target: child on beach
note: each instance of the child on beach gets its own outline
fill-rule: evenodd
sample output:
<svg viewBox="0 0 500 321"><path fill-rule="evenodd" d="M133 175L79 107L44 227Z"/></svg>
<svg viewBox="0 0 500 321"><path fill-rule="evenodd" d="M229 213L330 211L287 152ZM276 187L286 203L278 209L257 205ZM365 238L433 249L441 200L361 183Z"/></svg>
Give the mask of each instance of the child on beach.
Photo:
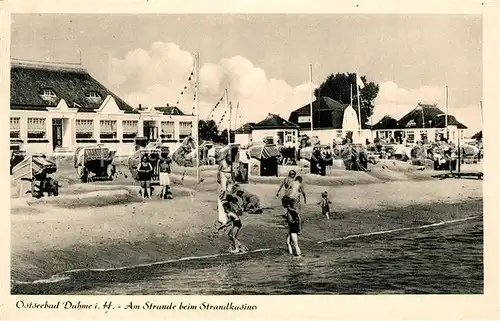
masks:
<svg viewBox="0 0 500 321"><path fill-rule="evenodd" d="M325 215L329 220L330 208L330 204L332 203L328 198L328 194L325 190L323 193L322 191L321 197L322 197L318 205L320 205L322 209L322 215Z"/></svg>
<svg viewBox="0 0 500 321"><path fill-rule="evenodd" d="M230 251L233 253L237 253L245 250L244 246L241 243L237 238L238 234L242 227L242 223L240 217L242 214L242 209L237 205L238 200L230 194L226 196L226 200L223 205L225 211L227 216L228 222L225 224L217 228L217 232L227 227L231 226L228 233L228 236L234 245L234 249Z"/></svg>
<svg viewBox="0 0 500 321"><path fill-rule="evenodd" d="M325 190L321 195L322 198L318 204L322 207L322 214L326 216L328 220L330 218L329 215L333 213L333 219L340 219L344 218L344 216L335 212L332 211L330 207L331 202L328 197L328 194Z"/></svg>

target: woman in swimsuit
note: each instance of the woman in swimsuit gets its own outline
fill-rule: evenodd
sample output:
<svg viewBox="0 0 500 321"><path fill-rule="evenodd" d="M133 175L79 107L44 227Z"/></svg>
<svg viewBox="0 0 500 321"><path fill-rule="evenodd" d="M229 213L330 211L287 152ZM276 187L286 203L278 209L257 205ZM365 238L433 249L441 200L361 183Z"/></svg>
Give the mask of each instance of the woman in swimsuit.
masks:
<svg viewBox="0 0 500 321"><path fill-rule="evenodd" d="M141 187L141 194L143 198L150 198L151 194L150 196L151 190L150 192L152 174L153 172L153 168L146 155L144 155L141 160L141 162L138 167L137 170L137 174Z"/></svg>

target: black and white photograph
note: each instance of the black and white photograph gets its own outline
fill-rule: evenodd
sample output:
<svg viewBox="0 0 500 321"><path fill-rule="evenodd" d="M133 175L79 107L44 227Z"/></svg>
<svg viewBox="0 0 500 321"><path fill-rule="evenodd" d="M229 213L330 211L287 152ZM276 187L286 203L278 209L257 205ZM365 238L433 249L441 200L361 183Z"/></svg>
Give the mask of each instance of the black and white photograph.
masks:
<svg viewBox="0 0 500 321"><path fill-rule="evenodd" d="M483 199L484 160L496 156L483 148L483 135L486 110L499 107L486 104L483 95L483 16L479 14L365 14L343 13L320 14L40 13L12 13L10 35L10 294L23 296L22 306L38 296L185 295L340 295L485 294ZM228 303L230 310L253 310L252 304ZM224 309L215 304L207 309Z"/></svg>

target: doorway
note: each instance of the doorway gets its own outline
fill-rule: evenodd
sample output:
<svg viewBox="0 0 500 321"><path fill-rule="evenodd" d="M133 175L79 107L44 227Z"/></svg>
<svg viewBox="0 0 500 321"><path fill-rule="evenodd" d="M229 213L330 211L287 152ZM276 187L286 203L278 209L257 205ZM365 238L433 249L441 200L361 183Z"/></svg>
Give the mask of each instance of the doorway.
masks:
<svg viewBox="0 0 500 321"><path fill-rule="evenodd" d="M143 129L144 137L145 137L150 141L155 141L157 138L158 140L158 127L156 127L156 122L154 121L144 121L144 125Z"/></svg>
<svg viewBox="0 0 500 321"><path fill-rule="evenodd" d="M52 119L52 136L53 150L54 150L59 147L62 147L63 140L63 136L62 119Z"/></svg>

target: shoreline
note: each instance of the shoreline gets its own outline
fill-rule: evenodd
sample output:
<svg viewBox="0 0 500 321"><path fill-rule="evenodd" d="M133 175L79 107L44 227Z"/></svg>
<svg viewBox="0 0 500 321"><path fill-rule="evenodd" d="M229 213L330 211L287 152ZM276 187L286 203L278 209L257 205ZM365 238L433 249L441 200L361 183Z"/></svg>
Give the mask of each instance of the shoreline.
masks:
<svg viewBox="0 0 500 321"><path fill-rule="evenodd" d="M216 211L214 192L196 192L190 195L178 196L169 201L151 200L139 202L98 207L69 209L40 203L28 206L32 213L19 208L12 216L11 278L18 281L32 281L49 278L62 272L77 269L116 268L140 264L149 264L192 256L214 255L228 252L229 241L222 231L217 237L213 234ZM473 180L438 180L432 183L407 181L357 186L342 186L332 187L332 198L336 211L344 213L345 219L328 221L322 217L316 203L324 186L305 185L310 198L303 208L304 230L300 237L301 242L305 247L318 241L336 237L423 225L467 217L470 209L482 206L482 182ZM279 199L274 196L277 186L266 184L250 184L245 186L249 191L258 193L263 207L268 208L260 215L244 214L240 238L250 249L283 247L286 230L278 226L282 211Z"/></svg>
<svg viewBox="0 0 500 321"><path fill-rule="evenodd" d="M184 256L173 258L165 255L161 245L162 241L168 243L168 239L143 241L135 245L146 249L151 253L155 252L159 255L159 259L155 261L141 262L129 261L127 265L105 267L83 268L61 271L46 278L29 280L12 283L11 294L68 294L89 289L100 284L118 283L130 281L131 276L134 280L147 279L152 271L158 268L167 267L177 270L190 268L190 261L199 260L206 262L202 266L210 266L217 265L218 259L224 257L229 260L234 255L220 249L218 253L207 254L200 251L187 251ZM470 217L461 217L442 221L434 222L443 212L454 212L454 209L459 208L464 212L475 211L482 211L482 200L472 200L472 201L452 204L442 203L433 204L433 211L427 211L428 206L417 205L392 210L390 214L393 218L397 217L403 221L399 228L395 230L391 230L389 225L380 226L379 229L363 234L349 234L349 230L340 231L334 228L331 233L338 233L337 238L321 241L316 238L311 239L308 234L310 234L306 225L304 232L299 236L301 247L306 255L321 243L327 243L333 247L337 244L344 242L356 242L356 239L360 239L360 244L366 240L373 240L377 238L392 237L405 233L421 229L427 231L448 225L464 223L473 220L482 220L482 215ZM249 252L241 255L238 259L250 258L260 255L278 255L286 252L284 240L287 230L278 231L268 227L260 230L260 240L254 243ZM421 225L423 221L411 221L396 213L410 213L424 209L427 214L427 225ZM184 239L188 246L196 243L208 245L221 244L215 241L210 242L206 240L201 242L194 236ZM60 252L59 260L63 258L63 253L75 255L74 249L65 249ZM249 226L245 234L255 235L255 226ZM185 246L177 244L171 249L172 253ZM376 211L373 215L387 215L387 211ZM122 248L121 253L134 250ZM356 213L345 213L347 217ZM108 248L108 252L112 252L115 248ZM308 222L316 226L318 222ZM81 248L83 252L87 248ZM246 235L247 240L250 235Z"/></svg>

